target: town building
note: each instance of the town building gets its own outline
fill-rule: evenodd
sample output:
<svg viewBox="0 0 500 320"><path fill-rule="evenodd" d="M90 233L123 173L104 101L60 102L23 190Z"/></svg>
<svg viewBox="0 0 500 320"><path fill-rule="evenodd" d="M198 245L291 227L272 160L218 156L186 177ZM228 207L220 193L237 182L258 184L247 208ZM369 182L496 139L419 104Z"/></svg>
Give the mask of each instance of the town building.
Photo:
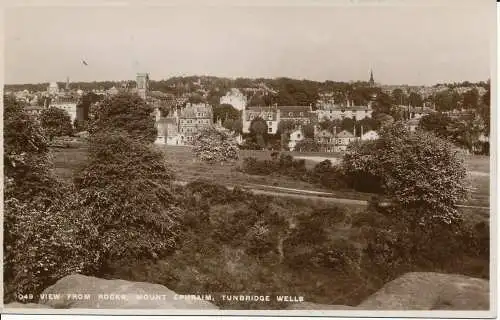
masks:
<svg viewBox="0 0 500 320"><path fill-rule="evenodd" d="M49 105L49 107L54 107L62 109L66 111L69 115L71 119L71 121L72 125L77 117L77 105L79 100L78 97L77 97L70 95L66 95L64 96L57 96L50 100Z"/></svg>
<svg viewBox="0 0 500 320"><path fill-rule="evenodd" d="M290 134L288 145L288 147L290 151L294 151L295 147L300 140L301 142L304 138L304 135L301 129L297 129L293 131Z"/></svg>
<svg viewBox="0 0 500 320"><path fill-rule="evenodd" d="M315 141L321 146L320 148L322 152L338 152L338 153L346 151L347 147L349 144L359 140L361 138L354 136L356 135L346 130L339 131L338 133L336 128L332 131L315 127Z"/></svg>
<svg viewBox="0 0 500 320"><path fill-rule="evenodd" d="M318 109L316 111L319 123L326 120L341 120L347 118L353 119L355 121L359 121L368 118L372 117L373 110L370 105L364 106L357 106L353 103L348 100L346 105L341 105L333 103L325 103L318 105Z"/></svg>
<svg viewBox="0 0 500 320"><path fill-rule="evenodd" d="M145 100L148 93L149 85L149 74L147 73L137 73L136 78L136 85L137 93L141 98Z"/></svg>
<svg viewBox="0 0 500 320"><path fill-rule="evenodd" d="M47 91L49 95L57 95L59 92L59 87L57 83L58 82L51 82L48 87Z"/></svg>
<svg viewBox="0 0 500 320"><path fill-rule="evenodd" d="M251 124L253 120L259 117L264 120L267 124L268 128L268 134L276 134L278 129L279 117L279 112L277 106L272 106L270 107L250 107L243 110L242 115L242 129L243 133L249 133Z"/></svg>
<svg viewBox="0 0 500 320"><path fill-rule="evenodd" d="M165 117L160 119L156 122L156 126L158 134L157 138L155 142L156 144L179 145L183 145L184 139L179 133L178 128L178 119L174 117Z"/></svg>
<svg viewBox="0 0 500 320"><path fill-rule="evenodd" d="M178 110L178 123L179 133L183 142L185 141L189 143L193 140L194 135L195 135L202 129L213 125L213 111L211 106L207 104L203 103L195 104L188 103L184 108Z"/></svg>
<svg viewBox="0 0 500 320"><path fill-rule="evenodd" d="M346 130L342 130L344 131L339 132L334 138L336 146L334 152L345 152L349 144L358 140L360 138L358 138L352 133Z"/></svg>
<svg viewBox="0 0 500 320"><path fill-rule="evenodd" d="M232 88L226 95L220 98L220 104L227 104L231 105L236 109L240 111L244 110L247 104L247 98L240 90L236 88Z"/></svg>
<svg viewBox="0 0 500 320"><path fill-rule="evenodd" d="M369 140L375 140L379 139L379 135L376 131L372 130L369 130L361 135L360 139L364 141Z"/></svg>
<svg viewBox="0 0 500 320"><path fill-rule="evenodd" d="M277 107L279 114L279 121L292 121L298 124L302 125L306 125L315 122L315 112L314 114L311 106L279 106Z"/></svg>

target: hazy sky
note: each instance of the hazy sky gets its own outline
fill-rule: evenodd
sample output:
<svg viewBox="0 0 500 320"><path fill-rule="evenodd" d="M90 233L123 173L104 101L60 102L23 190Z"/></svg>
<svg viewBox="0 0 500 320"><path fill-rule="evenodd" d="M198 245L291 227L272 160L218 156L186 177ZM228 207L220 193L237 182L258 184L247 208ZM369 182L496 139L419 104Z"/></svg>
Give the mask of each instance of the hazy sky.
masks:
<svg viewBox="0 0 500 320"><path fill-rule="evenodd" d="M387 84L431 84L448 81L473 81L486 80L490 75L490 52L495 44L492 37L495 24L495 2L482 0L447 2L443 5L423 5L415 0L409 5L360 6L188 6L148 7L144 6L56 7L22 7L8 8L5 12L4 44L5 52L5 83L33 83L65 80L68 75L73 81L92 81L134 79L136 72L149 72L152 79L164 79L177 75L208 75L234 77L276 77L283 76L324 81L368 80L370 67L374 70L375 81ZM88 62L88 66L82 65L82 59Z"/></svg>

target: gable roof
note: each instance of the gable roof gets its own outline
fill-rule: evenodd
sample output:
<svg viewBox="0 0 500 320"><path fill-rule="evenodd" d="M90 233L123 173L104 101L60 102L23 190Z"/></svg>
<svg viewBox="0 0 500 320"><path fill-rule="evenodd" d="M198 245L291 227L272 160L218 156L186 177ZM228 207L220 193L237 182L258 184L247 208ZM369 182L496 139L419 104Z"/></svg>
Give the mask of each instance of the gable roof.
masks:
<svg viewBox="0 0 500 320"><path fill-rule="evenodd" d="M346 130L343 130L335 136L338 138L354 138L354 135L350 132Z"/></svg>

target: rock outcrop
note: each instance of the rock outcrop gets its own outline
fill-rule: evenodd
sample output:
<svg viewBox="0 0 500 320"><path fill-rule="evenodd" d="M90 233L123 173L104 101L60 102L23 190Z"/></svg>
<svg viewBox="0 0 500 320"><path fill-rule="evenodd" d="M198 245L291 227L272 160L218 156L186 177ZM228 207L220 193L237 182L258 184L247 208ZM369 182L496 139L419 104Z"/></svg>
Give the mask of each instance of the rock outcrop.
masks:
<svg viewBox="0 0 500 320"><path fill-rule="evenodd" d="M489 310L489 281L482 279L474 278L462 275L434 273L430 272L412 272L404 275L388 283L375 293L362 302L357 308L365 310Z"/></svg>
<svg viewBox="0 0 500 320"><path fill-rule="evenodd" d="M386 284L382 288L355 307L336 305L315 304L310 302L291 305L286 309L293 310L305 309L310 310L380 310L489 310L489 281L482 279L474 278L462 275L434 273L430 272L412 272L404 275Z"/></svg>
<svg viewBox="0 0 500 320"><path fill-rule="evenodd" d="M75 308L81 308L92 309L96 308L105 309L218 309L215 305L208 301L204 300L195 300L195 296L189 297L178 294L162 285L143 282L134 282L122 280L106 280L77 274L62 278L43 292L40 297L39 303L54 308L62 309Z"/></svg>

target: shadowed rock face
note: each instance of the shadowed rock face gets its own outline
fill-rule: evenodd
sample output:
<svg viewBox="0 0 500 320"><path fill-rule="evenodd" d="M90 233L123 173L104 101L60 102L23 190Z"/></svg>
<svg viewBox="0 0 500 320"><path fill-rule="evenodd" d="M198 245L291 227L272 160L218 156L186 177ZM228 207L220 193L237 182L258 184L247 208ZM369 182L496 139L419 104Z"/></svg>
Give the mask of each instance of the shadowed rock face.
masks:
<svg viewBox="0 0 500 320"><path fill-rule="evenodd" d="M474 278L461 275L434 273L415 272L408 273L388 283L375 293L362 302L357 308L365 310L489 310L489 281L482 279Z"/></svg>
<svg viewBox="0 0 500 320"><path fill-rule="evenodd" d="M413 272L404 275L388 283L357 306L331 305L306 302L291 305L286 308L290 310L489 310L489 281L460 275L418 272ZM61 279L55 284L44 291L42 295L59 295L59 299L40 299L39 304L29 304L13 303L3 306L7 308L53 308L66 309L70 308L103 309L219 309L214 305L207 301L181 299L176 293L161 285L142 282L134 282L122 280L107 280L79 275L71 275ZM71 294L89 294L91 299L79 299L71 298ZM99 298L99 294L108 294L108 299ZM138 297L147 295L150 299L142 299Z"/></svg>
<svg viewBox="0 0 500 320"><path fill-rule="evenodd" d="M83 308L92 309L96 308L107 309L219 309L214 305L208 301L198 300L189 300L183 299L173 291L161 285L142 282L134 282L122 280L107 280L80 275L71 275L61 279L42 293L39 303L55 308L61 309L76 308ZM71 294L89 294L91 299L79 299L71 298ZM42 298L50 294L60 294L59 299ZM104 294L108 295L98 297Z"/></svg>
<svg viewBox="0 0 500 320"><path fill-rule="evenodd" d="M408 273L388 283L375 293L369 297L356 307L348 306L316 304L310 302L291 305L286 309L293 310L303 309L312 310L399 310L489 310L489 281L460 275L435 273L415 272Z"/></svg>

